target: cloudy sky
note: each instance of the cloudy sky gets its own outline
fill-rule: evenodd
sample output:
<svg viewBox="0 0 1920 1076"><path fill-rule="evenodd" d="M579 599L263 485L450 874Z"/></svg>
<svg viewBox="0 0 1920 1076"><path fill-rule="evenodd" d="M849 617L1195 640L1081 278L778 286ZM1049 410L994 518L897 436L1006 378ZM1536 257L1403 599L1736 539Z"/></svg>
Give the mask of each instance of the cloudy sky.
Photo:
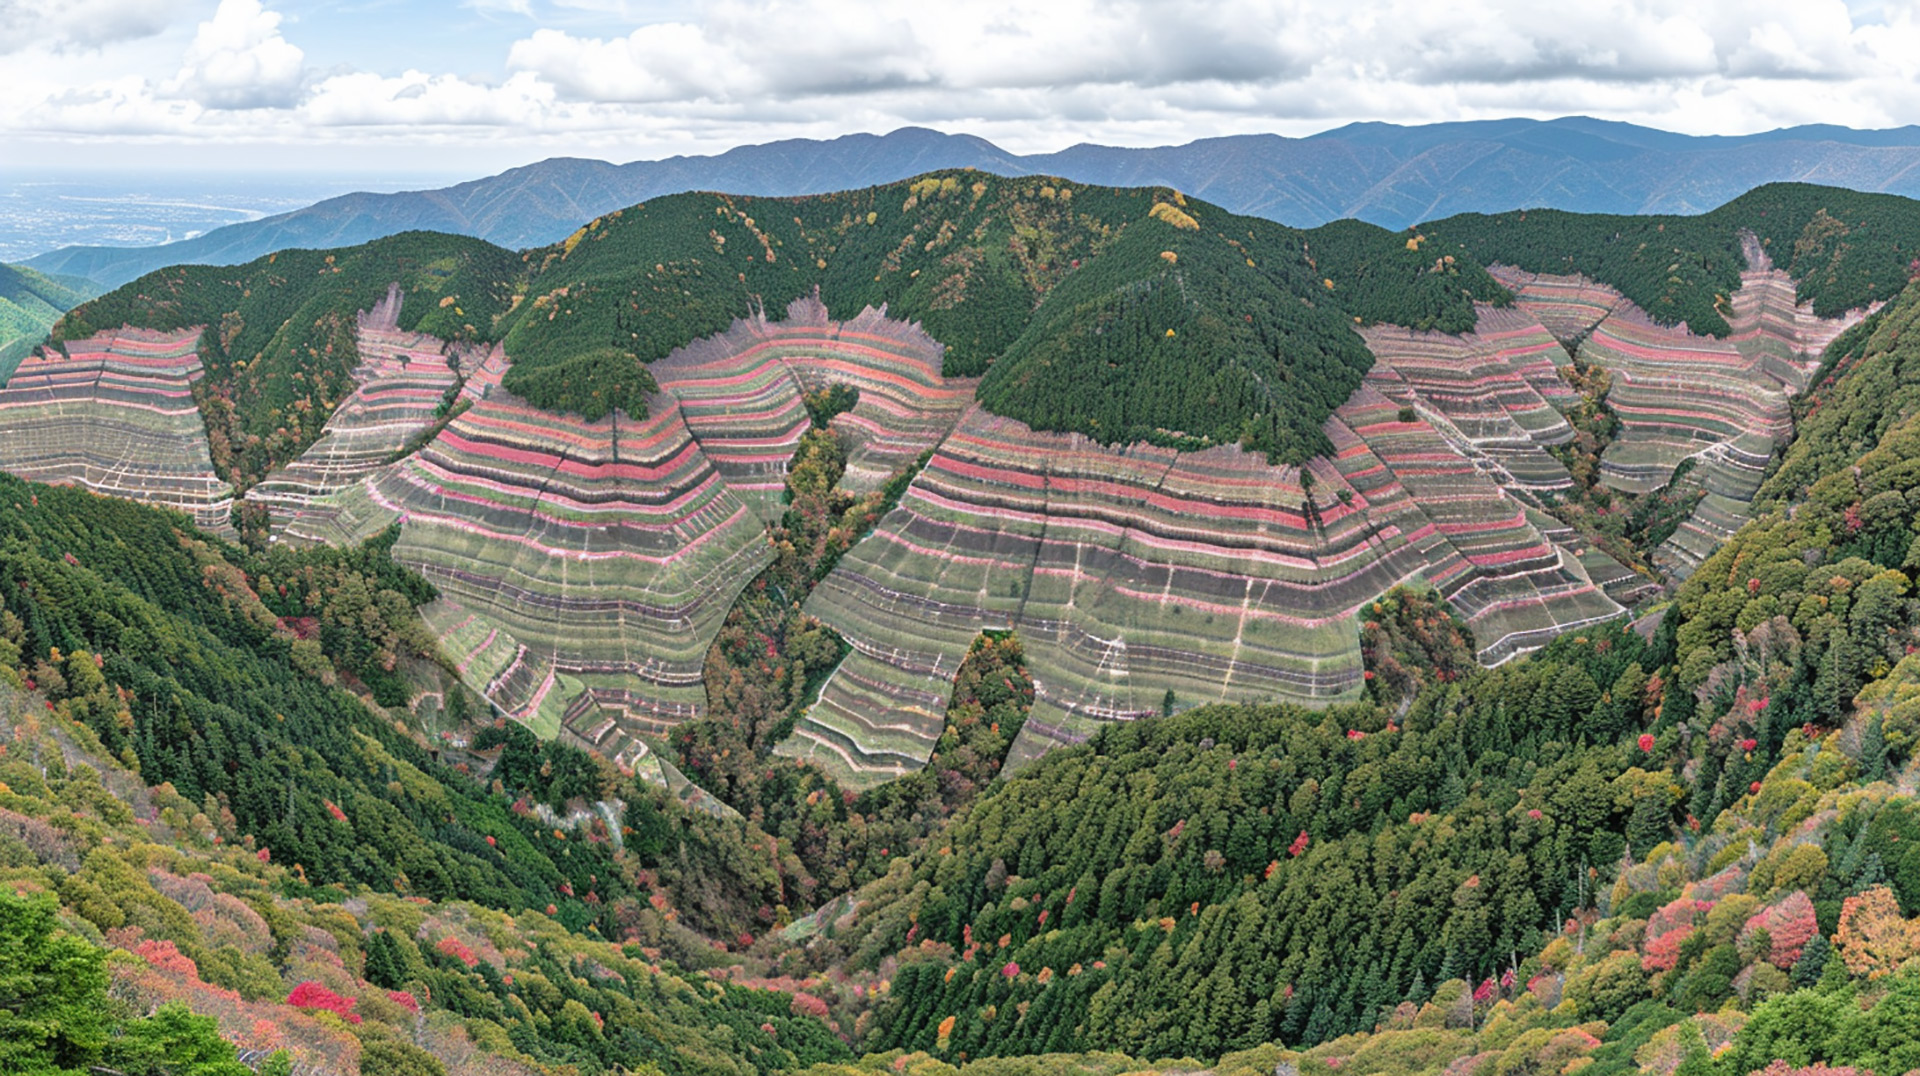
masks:
<svg viewBox="0 0 1920 1076"><path fill-rule="evenodd" d="M561 153L626 160L723 149L741 143L918 126L976 133L1018 152L1054 150L1079 141L1148 146L1253 131L1303 135L1359 119L1411 123L1518 115L1592 114L1692 133L1741 133L1812 121L1876 128L1920 122L1920 0L856 0L0 0L0 161L122 168L134 164L265 169L487 171Z"/></svg>

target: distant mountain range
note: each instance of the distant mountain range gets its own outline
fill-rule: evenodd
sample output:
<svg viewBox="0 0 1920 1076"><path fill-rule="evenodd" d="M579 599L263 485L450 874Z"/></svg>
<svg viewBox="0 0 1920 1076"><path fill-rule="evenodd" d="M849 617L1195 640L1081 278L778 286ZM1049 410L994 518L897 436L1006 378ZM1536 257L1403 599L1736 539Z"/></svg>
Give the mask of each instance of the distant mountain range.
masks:
<svg viewBox="0 0 1920 1076"><path fill-rule="evenodd" d="M418 192L349 194L262 220L224 227L190 240L148 248L66 247L25 261L42 272L83 276L110 288L172 263L239 264L281 249L347 246L417 228L463 234L515 248L553 243L600 213L667 194L700 189L759 195L812 194L885 183L935 169L969 167L1005 175L1048 174L1101 185L1169 185L1232 210L1306 228L1349 216L1394 229L1460 212L1539 207L1610 213L1689 213L1709 210L1763 183L1786 180L1920 196L1920 126L1867 132L1829 125L1805 126L1740 137L1697 137L1575 116L1551 121L1501 120L1426 125L1354 124L1307 138L1249 135L1200 140L1182 146L1140 149L1080 145L1052 154L1017 155L976 137L913 128L827 140L791 140L741 147L717 155L615 164L574 158L555 158L447 188Z"/></svg>

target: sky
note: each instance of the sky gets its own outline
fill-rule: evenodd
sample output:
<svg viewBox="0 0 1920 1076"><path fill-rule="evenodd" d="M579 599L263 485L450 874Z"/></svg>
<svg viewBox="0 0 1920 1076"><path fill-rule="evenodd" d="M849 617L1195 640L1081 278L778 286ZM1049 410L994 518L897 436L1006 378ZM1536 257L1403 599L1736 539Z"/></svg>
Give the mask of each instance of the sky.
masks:
<svg viewBox="0 0 1920 1076"><path fill-rule="evenodd" d="M1014 152L1044 152L1083 142L1145 147L1253 131L1302 136L1362 119L1409 123L1518 116L1593 115L1695 134L1739 134L1816 121L1865 128L1920 123L1920 0L845 0L0 0L0 165L74 170L203 169L259 172L480 174L560 154L625 161L722 150L740 144L921 126L980 135Z"/></svg>

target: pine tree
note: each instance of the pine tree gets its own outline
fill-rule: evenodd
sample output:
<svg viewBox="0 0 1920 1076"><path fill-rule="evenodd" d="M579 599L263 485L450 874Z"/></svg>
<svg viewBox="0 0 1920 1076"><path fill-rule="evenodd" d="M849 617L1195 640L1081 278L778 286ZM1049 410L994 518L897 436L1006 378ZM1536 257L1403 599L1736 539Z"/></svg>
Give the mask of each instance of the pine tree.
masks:
<svg viewBox="0 0 1920 1076"><path fill-rule="evenodd" d="M1812 987L1818 983L1833 951L1831 944L1823 934L1815 933L1803 948L1802 953L1790 971L1791 982L1798 988Z"/></svg>
<svg viewBox="0 0 1920 1076"><path fill-rule="evenodd" d="M1886 778L1887 757L1887 745L1884 734L1884 715L1875 715L1869 723L1861 741L1859 759L1865 780L1872 783Z"/></svg>
<svg viewBox="0 0 1920 1076"><path fill-rule="evenodd" d="M1868 853L1867 839L1871 824L1871 817L1862 819L1853 838L1849 843L1846 852L1840 857L1835 876L1851 885L1861 874L1865 866L1865 860Z"/></svg>
<svg viewBox="0 0 1920 1076"><path fill-rule="evenodd" d="M1886 873L1882 859L1877 851L1870 851L1864 858L1859 872L1851 886L1851 896L1886 882Z"/></svg>
<svg viewBox="0 0 1920 1076"><path fill-rule="evenodd" d="M1335 1030L1334 1014L1328 1002L1322 997L1315 1005L1308 1021L1301 1042L1305 1044L1317 1044L1333 1037Z"/></svg>
<svg viewBox="0 0 1920 1076"><path fill-rule="evenodd" d="M373 934L366 946L365 976L367 980L390 990L399 990L406 979L406 961L397 944L388 931L382 930Z"/></svg>

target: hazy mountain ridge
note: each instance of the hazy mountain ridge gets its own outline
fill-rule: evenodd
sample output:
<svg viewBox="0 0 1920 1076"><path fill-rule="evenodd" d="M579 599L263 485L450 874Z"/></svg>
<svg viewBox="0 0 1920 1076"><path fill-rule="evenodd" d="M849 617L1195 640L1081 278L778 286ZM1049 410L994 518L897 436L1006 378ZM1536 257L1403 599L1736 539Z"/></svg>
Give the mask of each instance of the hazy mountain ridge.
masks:
<svg viewBox="0 0 1920 1076"><path fill-rule="evenodd" d="M882 136L861 133L827 141L798 139L741 147L716 155L614 164L560 157L439 190L340 196L294 212L218 229L191 240L152 248L67 247L27 261L42 272L82 275L113 287L168 264L238 264L284 248L348 246L409 229L450 231L517 248L557 241L586 219L646 199L696 189L783 197L883 184L937 169L970 167L1001 174L1053 174L1096 185L1176 187L1233 211L1304 228L1350 216L1392 228L1458 213L1541 207L1607 213L1687 213L1707 211L1765 182L1795 180L1920 196L1920 128L1863 132L1824 124L1735 137L1696 137L1574 116L1552 121L1500 120L1407 127L1379 123L1355 124L1307 138L1248 135L1199 140L1182 146L1135 149L1080 144L1052 154L1017 155L976 137L907 128Z"/></svg>

